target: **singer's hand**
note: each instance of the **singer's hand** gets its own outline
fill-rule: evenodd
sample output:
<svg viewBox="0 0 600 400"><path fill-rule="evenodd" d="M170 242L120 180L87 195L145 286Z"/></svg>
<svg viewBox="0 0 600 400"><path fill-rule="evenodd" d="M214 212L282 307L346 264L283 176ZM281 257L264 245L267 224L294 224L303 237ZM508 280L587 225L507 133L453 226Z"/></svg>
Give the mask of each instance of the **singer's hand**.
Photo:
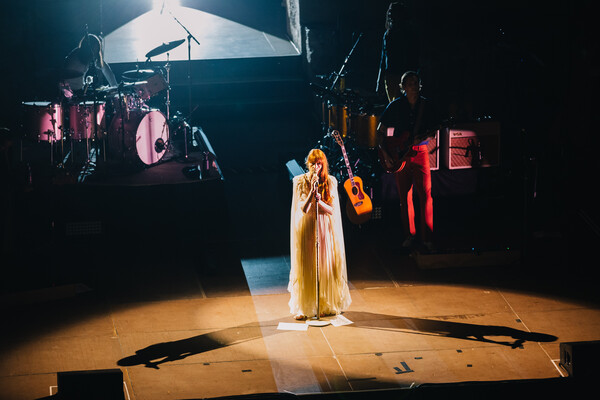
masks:
<svg viewBox="0 0 600 400"><path fill-rule="evenodd" d="M314 174L311 179L311 184L312 190L316 191L316 190L318 186L319 178L317 174Z"/></svg>

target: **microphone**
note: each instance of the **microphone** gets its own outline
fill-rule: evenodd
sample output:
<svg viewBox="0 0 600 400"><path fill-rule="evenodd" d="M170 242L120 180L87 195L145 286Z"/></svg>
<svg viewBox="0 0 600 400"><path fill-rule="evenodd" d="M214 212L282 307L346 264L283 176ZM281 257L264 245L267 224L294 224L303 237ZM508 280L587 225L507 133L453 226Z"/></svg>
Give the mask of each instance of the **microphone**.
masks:
<svg viewBox="0 0 600 400"><path fill-rule="evenodd" d="M320 179L320 175L321 165L317 164L315 164L314 169L314 173L316 178L313 182L313 187L314 185L315 190L317 190Z"/></svg>
<svg viewBox="0 0 600 400"><path fill-rule="evenodd" d="M83 95L86 95L88 89L91 85L93 82L93 77L89 75L85 77L85 82L83 90Z"/></svg>

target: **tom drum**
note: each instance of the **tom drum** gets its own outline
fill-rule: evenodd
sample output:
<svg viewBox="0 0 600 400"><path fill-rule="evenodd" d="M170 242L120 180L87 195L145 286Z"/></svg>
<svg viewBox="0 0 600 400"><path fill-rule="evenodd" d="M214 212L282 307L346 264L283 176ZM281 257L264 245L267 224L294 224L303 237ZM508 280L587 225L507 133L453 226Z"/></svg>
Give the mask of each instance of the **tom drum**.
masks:
<svg viewBox="0 0 600 400"><path fill-rule="evenodd" d="M104 136L106 130L105 111L106 102L89 102L82 102L76 105L71 105L69 112L69 125L72 137L72 139L76 140L93 139L95 134L100 138ZM94 121L94 115L96 115L95 122Z"/></svg>
<svg viewBox="0 0 600 400"><path fill-rule="evenodd" d="M351 130L354 134L356 139L356 143L360 146L371 148L377 146L377 128L378 120L377 115L361 113L351 116Z"/></svg>
<svg viewBox="0 0 600 400"><path fill-rule="evenodd" d="M23 134L25 137L39 141L46 141L51 142L62 140L63 118L62 108L60 104L42 101L36 102L23 102Z"/></svg>

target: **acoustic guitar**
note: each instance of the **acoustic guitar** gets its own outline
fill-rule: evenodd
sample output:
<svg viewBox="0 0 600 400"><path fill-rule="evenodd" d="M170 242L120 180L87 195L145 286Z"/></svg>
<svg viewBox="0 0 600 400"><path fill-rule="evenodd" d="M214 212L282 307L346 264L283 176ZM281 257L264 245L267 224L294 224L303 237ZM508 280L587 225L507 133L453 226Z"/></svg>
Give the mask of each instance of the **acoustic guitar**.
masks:
<svg viewBox="0 0 600 400"><path fill-rule="evenodd" d="M347 214L352 223L358 224L363 223L369 220L372 212L372 204L371 200L364 192L362 178L353 175L342 138L337 130L333 130L332 135L341 148L349 177L343 184L345 190L348 196L348 200L346 208Z"/></svg>

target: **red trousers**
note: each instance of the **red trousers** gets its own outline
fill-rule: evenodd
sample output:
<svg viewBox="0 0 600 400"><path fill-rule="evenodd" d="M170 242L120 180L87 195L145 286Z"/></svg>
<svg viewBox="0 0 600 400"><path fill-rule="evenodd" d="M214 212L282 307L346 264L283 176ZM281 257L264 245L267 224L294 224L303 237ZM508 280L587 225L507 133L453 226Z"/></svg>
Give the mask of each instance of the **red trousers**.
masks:
<svg viewBox="0 0 600 400"><path fill-rule="evenodd" d="M413 151L408 159L404 168L395 174L397 188L400 199L400 207L403 226L405 234L409 233L413 236L416 236L415 218L415 214L413 202L413 188L416 192L419 200L421 214L420 223L420 234L423 241L432 241L433 231L433 202L431 194L431 176L428 150L426 145L412 146Z"/></svg>

